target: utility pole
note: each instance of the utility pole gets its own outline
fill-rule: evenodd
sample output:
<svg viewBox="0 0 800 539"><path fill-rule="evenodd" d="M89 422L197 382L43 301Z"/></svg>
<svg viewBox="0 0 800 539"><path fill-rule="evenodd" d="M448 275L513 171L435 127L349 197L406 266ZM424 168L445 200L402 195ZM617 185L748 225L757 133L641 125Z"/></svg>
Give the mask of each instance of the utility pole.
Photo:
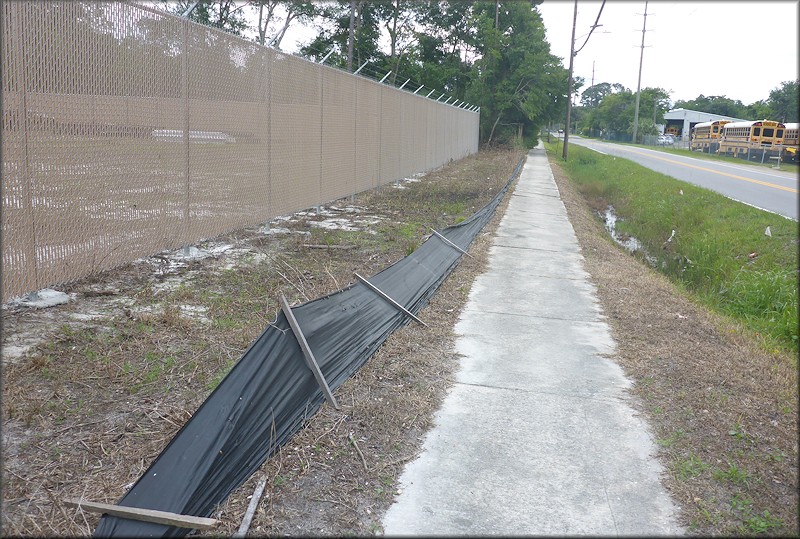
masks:
<svg viewBox="0 0 800 539"><path fill-rule="evenodd" d="M638 128L638 123L640 99L641 74L642 72L643 54L646 28L647 8L648 0L646 0L642 32L642 41L641 46L639 70L637 86L637 91L635 105L635 114L634 119L632 143L636 144L636 140Z"/></svg>
<svg viewBox="0 0 800 539"><path fill-rule="evenodd" d="M564 132L564 144L562 154L562 159L566 161L568 153L568 142L571 114L571 105L573 77L573 67L575 54L574 50L575 46L575 38L578 4L578 0L575 0L573 24L571 39L569 70L567 94L567 105L566 122Z"/></svg>
<svg viewBox="0 0 800 539"><path fill-rule="evenodd" d="M595 22L591 27L586 39L579 49L575 51L575 38L578 4L577 0L575 0L575 6L574 10L571 43L567 98L567 110L565 126L564 148L563 149L562 157L566 162L568 151L568 142L571 119L571 107L572 93L573 75L574 59L580 51L584 48L595 29L602 26L599 22L606 0L603 0Z"/></svg>
<svg viewBox="0 0 800 539"><path fill-rule="evenodd" d="M595 60L593 60L592 75L591 83L591 87L595 86L594 85L595 73Z"/></svg>

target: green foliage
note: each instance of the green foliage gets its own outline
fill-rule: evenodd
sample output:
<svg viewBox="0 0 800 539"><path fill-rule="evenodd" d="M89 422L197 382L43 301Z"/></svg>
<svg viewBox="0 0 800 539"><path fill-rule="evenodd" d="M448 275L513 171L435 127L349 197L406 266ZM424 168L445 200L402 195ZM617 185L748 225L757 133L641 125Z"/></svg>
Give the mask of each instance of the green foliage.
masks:
<svg viewBox="0 0 800 539"><path fill-rule="evenodd" d="M688 101L678 100L675 104L675 108L683 108L738 118L744 118L745 110L745 105L739 100L733 100L724 96L706 96L701 94L696 98Z"/></svg>
<svg viewBox="0 0 800 539"><path fill-rule="evenodd" d="M504 3L498 14L494 2L478 2L473 5L473 19L482 56L476 63L466 100L481 105L481 140L490 143L496 141L511 141L521 128L522 132L535 133L552 118L560 117L566 105L564 91L566 84L567 74L556 57L551 54L549 46L545 39L545 30L540 14L526 3L518 2ZM495 16L498 23L495 27Z"/></svg>
<svg viewBox="0 0 800 539"><path fill-rule="evenodd" d="M768 103L772 110L772 114L771 118L783 122L798 122L800 102L800 96L798 90L798 80L782 82L780 87L773 89L770 93Z"/></svg>
<svg viewBox="0 0 800 539"><path fill-rule="evenodd" d="M739 467L736 463L728 462L728 466L727 469L718 468L714 470L713 475L714 478L719 481L728 481L737 485L747 485L750 480L750 475L743 469Z"/></svg>
<svg viewBox="0 0 800 539"><path fill-rule="evenodd" d="M778 529L784 526L782 519L774 517L767 511L765 511L759 515L750 515L744 522L744 527L746 531L755 534L759 534L766 533L774 529Z"/></svg>
<svg viewBox="0 0 800 539"><path fill-rule="evenodd" d="M690 454L688 458L680 462L677 468L678 478L683 480L692 478L700 475L708 468L708 464L704 463L700 458L693 454Z"/></svg>
<svg viewBox="0 0 800 539"><path fill-rule="evenodd" d="M207 0L198 3L190 14L189 19L204 25L222 29L236 35L240 35L249 27L241 7L233 0ZM190 7L195 4L195 0L161 0L167 11L177 15L182 15Z"/></svg>
<svg viewBox="0 0 800 539"><path fill-rule="evenodd" d="M343 0L316 2L308 0L208 0L197 4L189 19L239 35L252 28L255 42L279 45L288 27L296 22L316 24L317 35L300 49L301 55L318 61L332 52L325 64L353 70L365 63L362 74L377 79L389 74L386 83L397 87L408 80L408 87L434 91L432 98L446 95L481 107L480 138L483 143L522 144L530 147L542 127L562 118L566 107L567 72L561 59L551 54L537 0L529 2L432 0L371 2ZM586 89L581 96L582 108L575 108L573 123L582 133L623 141L631 141L636 94L618 83L601 82ZM798 121L798 81L787 81L771 91L769 98L749 105L723 96L700 96L690 101L678 101L675 106L741 118ZM180 45L161 22L143 18L136 38L127 36L111 54L113 70L99 70L97 77L131 78L118 71L135 64L124 59L138 47L170 50ZM671 105L667 90L647 87L640 92L638 135L653 135ZM194 0L160 0L163 9L175 14L183 14ZM242 67L233 63L227 69L231 78L239 76ZM177 70L181 69L179 57L165 59ZM111 33L103 31L100 38L110 42L117 41ZM583 80L575 76L574 89L576 96ZM257 23L250 29L247 11ZM174 88L164 88L165 95L179 91ZM85 10L103 9L87 3Z"/></svg>
<svg viewBox="0 0 800 539"><path fill-rule="evenodd" d="M618 224L618 231L636 237L655 261L653 266L685 287L709 307L738 321L760 336L770 348L779 347L796 352L798 348L798 267L797 226L795 222L731 200L714 192L659 174L627 160L601 155L584 148L572 146L570 160L563 165L584 196L599 206L613 205L622 222ZM676 233L672 242L667 242L673 229ZM771 229L771 237L764 234L768 225Z"/></svg>
<svg viewBox="0 0 800 539"><path fill-rule="evenodd" d="M739 100L734 100L724 96L705 96L701 94L695 99L686 101L680 100L675 103L675 108L684 108L750 120L768 119L786 122L798 122L798 109L799 105L798 86L798 81L783 81L780 86L775 88L771 91L767 100L758 101L749 105L745 105Z"/></svg>
<svg viewBox="0 0 800 539"><path fill-rule="evenodd" d="M598 105L589 106L583 117L581 124L583 130L593 136L602 136L609 139L631 141L635 109L636 94L618 84L612 85L602 83L589 88L584 94L586 102L594 103L598 96L602 96ZM669 108L670 102L668 92L661 88L647 88L640 90L639 124L637 135L656 135L658 131L655 125L664 121L664 114ZM653 121L655 112L655 123Z"/></svg>

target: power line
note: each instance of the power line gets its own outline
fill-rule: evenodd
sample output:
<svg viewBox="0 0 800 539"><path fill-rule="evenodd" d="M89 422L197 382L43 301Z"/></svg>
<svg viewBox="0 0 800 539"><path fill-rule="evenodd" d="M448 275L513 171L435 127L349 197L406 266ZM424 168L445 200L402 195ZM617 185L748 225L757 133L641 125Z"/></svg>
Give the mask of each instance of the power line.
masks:
<svg viewBox="0 0 800 539"><path fill-rule="evenodd" d="M605 0L603 0L594 24L591 26L590 31L583 45L576 51L573 53L576 55L584 48L592 34L594 29L602 25L598 24L599 20L605 4Z"/></svg>

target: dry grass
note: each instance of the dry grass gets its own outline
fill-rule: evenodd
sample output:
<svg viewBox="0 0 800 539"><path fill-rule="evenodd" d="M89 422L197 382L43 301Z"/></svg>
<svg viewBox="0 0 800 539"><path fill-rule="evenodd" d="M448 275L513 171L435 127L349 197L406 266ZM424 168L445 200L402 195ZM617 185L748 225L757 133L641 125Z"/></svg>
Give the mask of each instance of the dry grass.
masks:
<svg viewBox="0 0 800 539"><path fill-rule="evenodd" d="M275 315L279 291L294 303L328 294L352 282L354 271L371 276L414 249L429 231L459 221L487 202L507 180L521 153L495 150L467 158L399 188L386 187L334 203L321 216L312 210L295 216L292 222L274 221L271 227L289 227L293 234L265 235L256 227L238 231L215 241L235 246L223 255L170 269L170 257L160 256L63 287L77 301L44 310L10 309L3 312L4 345L34 343L21 358L3 358L3 536L90 535L100 517L64 507L62 500L72 497L114 504L142 473ZM406 326L393 335L363 369L336 391L341 411L324 406L299 434L217 510L224 526L214 533L230 534L238 527L256 481L263 476L270 480L251 528L254 534L366 534L378 529L380 512L388 505L401 465L413 458L455 367L450 334L473 279L482 266L479 259L465 259L421 315L431 327ZM330 218L346 218L357 230L325 230L314 226ZM472 248L473 254L484 252L488 242L484 233ZM343 249L308 248L306 244L347 246Z"/></svg>
<svg viewBox="0 0 800 539"><path fill-rule="evenodd" d="M591 274L618 346L617 360L634 382L634 390L643 404L643 412L655 431L663 464L670 473L664 482L681 509L683 523L691 533L702 535L798 535L798 433L797 372L792 358L784 353L767 354L758 344L747 340L741 327L712 314L680 292L668 280L614 245L591 210L598 201L582 199L554 159L550 160L559 190L581 245L587 271Z"/></svg>
<svg viewBox="0 0 800 539"><path fill-rule="evenodd" d="M133 265L66 288L78 301L41 311L11 310L3 312L5 345L33 332L45 338L18 361L4 360L3 419L3 535L89 535L95 528L99 517L64 507L60 500L74 496L114 504L143 471L277 311L278 291L296 302L326 294L351 282L353 270L369 276L408 253L428 232L428 226L439 227L456 221L484 204L510 174L520 153L491 151L455 163L401 189L385 188L336 203L335 207L358 206L361 213L333 212L355 221L369 215L383 218L359 231L321 231L311 225L327 217L310 212L291 223L272 222L309 235L265 235L251 228L220 239L246 252L191 263L174 272L166 271L166 262ZM617 359L631 378L660 445L669 488L691 533L706 535L754 534L760 525L773 535L797 535L797 374L786 356L767 354L734 327L712 315L676 291L670 283L616 247L556 165L553 170L618 347ZM457 366L452 332L475 276L484 270L491 237L505 203L461 263L420 315L430 328L407 325L392 335L374 357L336 392L340 412L325 405L296 436L221 505L215 514L224 524L214 534L230 535L237 529L258 479L267 478L267 487L251 527L251 535L367 535L381 532L380 519L393 498L404 463L414 459ZM305 244L355 246L350 249L309 249ZM780 518L783 527L767 526Z"/></svg>

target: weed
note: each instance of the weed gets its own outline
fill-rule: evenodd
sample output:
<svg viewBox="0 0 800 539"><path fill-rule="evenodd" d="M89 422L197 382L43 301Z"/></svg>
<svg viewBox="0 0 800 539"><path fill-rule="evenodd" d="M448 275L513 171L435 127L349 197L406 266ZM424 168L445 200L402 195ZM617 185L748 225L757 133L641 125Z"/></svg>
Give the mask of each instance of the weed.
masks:
<svg viewBox="0 0 800 539"><path fill-rule="evenodd" d="M729 435L734 437L738 440L744 440L748 437L742 425L738 419L734 425L729 432Z"/></svg>
<svg viewBox="0 0 800 539"><path fill-rule="evenodd" d="M750 498L736 494L731 498L731 506L733 510L744 512L749 512L753 502Z"/></svg>
<svg viewBox="0 0 800 539"><path fill-rule="evenodd" d="M672 446L678 441L685 437L686 433L683 429L676 429L670 436L664 439L659 439L655 441L659 446L667 448Z"/></svg>
<svg viewBox="0 0 800 539"><path fill-rule="evenodd" d="M690 453L689 457L679 463L677 468L678 478L683 480L698 476L704 472L708 468L708 464L704 463L700 458Z"/></svg>
<svg viewBox="0 0 800 539"><path fill-rule="evenodd" d="M781 450L774 450L776 451L769 452L767 455L769 459L775 462L781 462L787 458L787 457L786 453Z"/></svg>
<svg viewBox="0 0 800 539"><path fill-rule="evenodd" d="M768 532L771 530L780 528L784 525L782 519L774 517L766 510L759 515L755 515L751 516L744 521L744 528L748 531L755 534L760 534Z"/></svg>
<svg viewBox="0 0 800 539"><path fill-rule="evenodd" d="M712 507L716 506L716 500L712 498L708 503L698 499L698 512L701 521L708 525L714 526L721 521L721 516L719 512L710 510L708 506Z"/></svg>
<svg viewBox="0 0 800 539"><path fill-rule="evenodd" d="M729 461L727 470L716 468L712 474L714 478L719 481L726 480L734 484L741 485L749 485L750 475L743 469L739 468L737 464Z"/></svg>

